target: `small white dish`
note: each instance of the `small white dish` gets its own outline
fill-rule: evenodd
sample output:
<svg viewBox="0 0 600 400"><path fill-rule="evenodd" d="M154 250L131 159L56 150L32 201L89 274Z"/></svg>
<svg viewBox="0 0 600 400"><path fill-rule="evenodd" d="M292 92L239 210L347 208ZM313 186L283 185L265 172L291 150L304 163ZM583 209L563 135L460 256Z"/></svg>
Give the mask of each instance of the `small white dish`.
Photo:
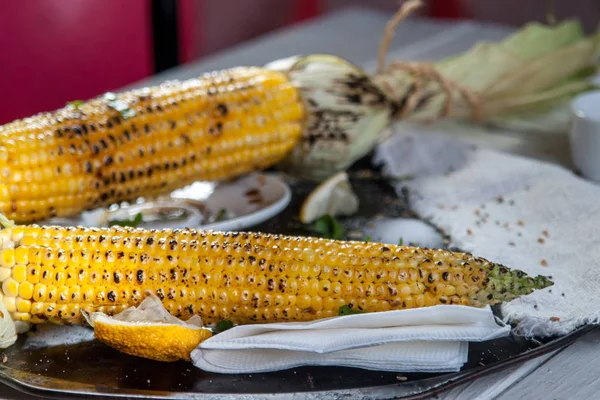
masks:
<svg viewBox="0 0 600 400"><path fill-rule="evenodd" d="M175 199L186 199L201 202L205 208L209 217L207 221L200 226L201 229L223 231L228 230L235 231L261 223L278 214L286 208L291 199L291 189L281 178L271 175L256 173L241 178L232 183L208 184L204 182L199 182L174 192L170 195ZM228 214L216 222L213 217L223 214L223 209ZM213 186L212 193L209 185Z"/></svg>
<svg viewBox="0 0 600 400"><path fill-rule="evenodd" d="M141 214L142 221L133 225L147 229L186 228L227 231L237 231L261 223L283 211L291 201L291 188L278 176L255 173L230 182L217 183L205 182L197 182L156 200L106 209L99 209L86 212L75 218L65 218L49 220L45 224L91 226L99 227L112 225L116 221L134 221L137 214ZM154 218L160 211L171 216L168 218Z"/></svg>
<svg viewBox="0 0 600 400"><path fill-rule="evenodd" d="M576 167L585 177L595 181L600 182L600 91L590 91L577 96L573 101L571 107L573 115L573 124L570 133L571 152L573 162Z"/></svg>

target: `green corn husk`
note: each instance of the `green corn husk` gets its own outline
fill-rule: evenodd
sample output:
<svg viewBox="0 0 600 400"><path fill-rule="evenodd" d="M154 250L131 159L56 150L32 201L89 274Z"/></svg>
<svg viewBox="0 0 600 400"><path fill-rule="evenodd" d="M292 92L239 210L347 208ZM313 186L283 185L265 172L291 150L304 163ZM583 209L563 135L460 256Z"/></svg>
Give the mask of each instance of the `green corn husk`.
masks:
<svg viewBox="0 0 600 400"><path fill-rule="evenodd" d="M598 87L590 79L598 70L598 57L600 53L600 32L586 37L579 22L570 20L554 26L532 23L500 42L495 43L487 42L479 43L466 53L436 63L434 67L444 77L471 91L479 99L481 122L519 129L519 120L531 130L554 132L566 130L570 119L565 104L575 95ZM425 91L431 97L426 106L416 110L408 119L416 120L437 118L446 97L437 82L425 82ZM455 91L449 118L468 119L472 117L472 107ZM391 96L399 95L394 88L403 86L400 82L409 82L415 79L401 70L375 77L377 81L390 83L394 90ZM545 124L543 116L548 112L556 112L562 108L562 123L557 124L556 115ZM535 119L536 125L531 125Z"/></svg>

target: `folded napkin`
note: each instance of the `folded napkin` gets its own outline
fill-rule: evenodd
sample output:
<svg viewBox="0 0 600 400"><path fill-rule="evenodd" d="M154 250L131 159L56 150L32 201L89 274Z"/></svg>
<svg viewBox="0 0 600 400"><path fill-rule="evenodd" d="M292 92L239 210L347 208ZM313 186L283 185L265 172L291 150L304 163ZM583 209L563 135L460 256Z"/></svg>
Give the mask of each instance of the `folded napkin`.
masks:
<svg viewBox="0 0 600 400"><path fill-rule="evenodd" d="M597 323L600 319L600 260L597 251L600 247L600 186L581 179L570 171L557 165L487 149L477 148L440 132L408 131L402 130L378 148L376 158L393 175L415 177L397 185L398 191L407 187L412 209L451 236L451 245L533 275L540 274L553 277L554 286L503 304L501 309L506 322L518 322L518 330L526 335L548 336L567 333L584 323Z"/></svg>
<svg viewBox="0 0 600 400"><path fill-rule="evenodd" d="M330 318L312 322L263 324L238 326L204 341L191 355L195 366L207 371L222 373L256 373L285 369L305 365L325 365L346 366L374 370L413 372L446 372L459 370L467 359L468 341L484 341L508 335L510 327L498 324L489 307L482 309L462 306L449 305L417 309L353 315Z"/></svg>

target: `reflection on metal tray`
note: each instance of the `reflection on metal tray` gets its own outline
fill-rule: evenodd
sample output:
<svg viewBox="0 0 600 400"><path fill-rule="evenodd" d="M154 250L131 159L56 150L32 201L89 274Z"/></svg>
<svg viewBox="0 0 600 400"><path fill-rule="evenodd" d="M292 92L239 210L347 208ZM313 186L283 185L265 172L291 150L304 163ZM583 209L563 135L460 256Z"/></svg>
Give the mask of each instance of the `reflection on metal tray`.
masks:
<svg viewBox="0 0 600 400"><path fill-rule="evenodd" d="M264 374L221 375L204 372L185 362L163 363L127 356L92 339L92 330L80 327L44 328L20 340L6 351L6 362L0 364L0 381L23 391L44 396L80 398L90 396L142 398L247 399L311 398L315 399L364 398L375 399L424 398L447 388L513 364L570 345L578 336L594 328L583 328L567 336L538 340L529 340L515 335L487 342L470 344L469 359L460 372L447 374L400 374L407 379L399 382L397 372L379 372L348 368L306 367ZM352 182L361 198L360 215L342 220L347 231L359 230L378 216L398 217L414 217L403 198L397 196L385 179L354 170ZM304 235L312 233L298 222L297 215L301 202L314 186L306 182L290 181L294 194L291 204L281 214L251 229L255 231L286 233ZM46 330L56 330L73 331L67 344L60 336L41 333Z"/></svg>

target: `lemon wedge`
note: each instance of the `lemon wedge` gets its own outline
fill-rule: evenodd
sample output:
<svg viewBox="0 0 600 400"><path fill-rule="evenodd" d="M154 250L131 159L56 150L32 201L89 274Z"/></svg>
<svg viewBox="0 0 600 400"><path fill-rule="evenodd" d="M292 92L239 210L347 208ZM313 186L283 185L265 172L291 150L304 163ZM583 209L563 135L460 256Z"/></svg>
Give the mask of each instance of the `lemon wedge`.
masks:
<svg viewBox="0 0 600 400"><path fill-rule="evenodd" d="M17 330L15 324L10 315L4 303L0 300L0 348L6 348L12 345L16 342L17 338Z"/></svg>
<svg viewBox="0 0 600 400"><path fill-rule="evenodd" d="M191 360L190 354L201 342L212 336L212 332L208 329L202 327L202 321L197 315L187 321L183 321L169 314L157 297L151 294L137 307L131 307L114 316L109 316L100 312L84 313L84 317L93 328L95 337L107 345L127 354L159 361L173 362L179 360Z"/></svg>
<svg viewBox="0 0 600 400"><path fill-rule="evenodd" d="M331 177L320 184L305 200L302 205L299 218L302 223L310 223L328 214L332 216L345 215L351 215L358 211L359 199L353 191L349 181L348 175L343 171Z"/></svg>

